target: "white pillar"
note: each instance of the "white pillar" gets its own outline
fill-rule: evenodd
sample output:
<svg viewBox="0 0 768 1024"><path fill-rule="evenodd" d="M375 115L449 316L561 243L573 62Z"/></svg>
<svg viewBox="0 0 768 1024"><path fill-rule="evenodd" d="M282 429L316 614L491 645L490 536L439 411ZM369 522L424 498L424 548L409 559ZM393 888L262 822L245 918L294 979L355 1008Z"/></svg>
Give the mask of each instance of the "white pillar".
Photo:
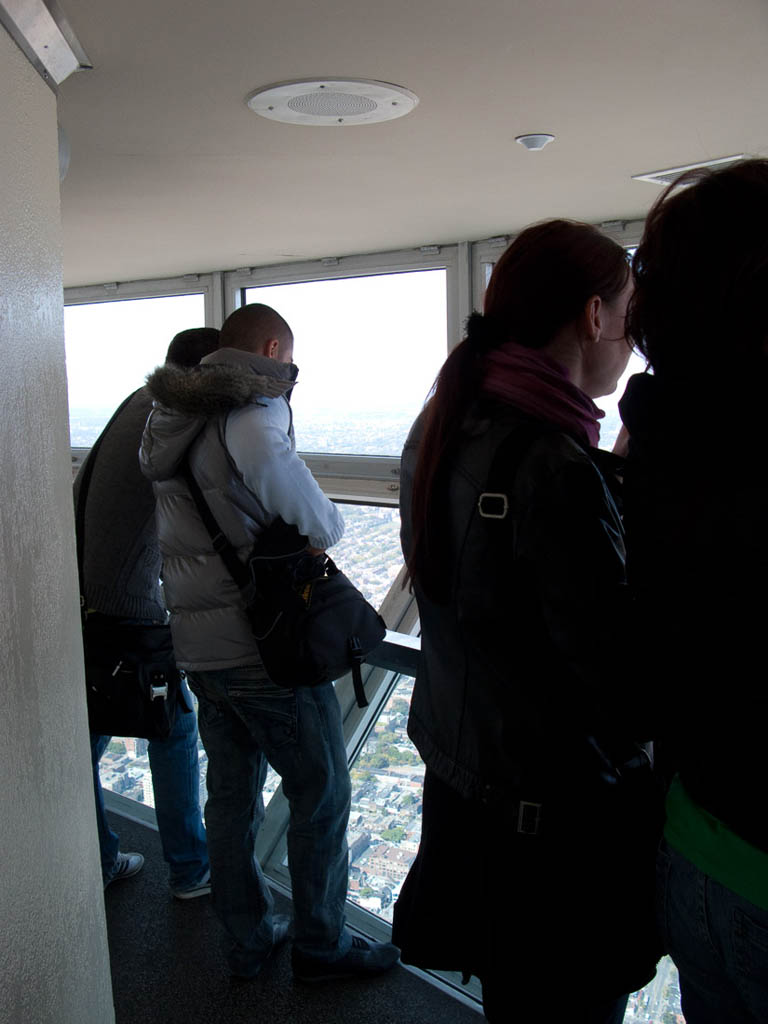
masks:
<svg viewBox="0 0 768 1024"><path fill-rule="evenodd" d="M108 1024L114 1019L90 766L82 667L67 424L56 113L56 99L5 31L0 27L0 442L0 1021L15 1024Z"/></svg>

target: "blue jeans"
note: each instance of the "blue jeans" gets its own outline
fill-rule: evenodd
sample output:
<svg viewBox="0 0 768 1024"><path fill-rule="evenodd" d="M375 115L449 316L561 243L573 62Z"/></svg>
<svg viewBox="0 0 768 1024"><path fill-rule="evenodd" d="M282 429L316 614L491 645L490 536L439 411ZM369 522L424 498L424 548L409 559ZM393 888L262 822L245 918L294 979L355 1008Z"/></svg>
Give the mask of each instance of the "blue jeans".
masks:
<svg viewBox="0 0 768 1024"><path fill-rule="evenodd" d="M179 710L171 733L167 739L149 741L148 748L157 820L164 857L169 866L171 888L181 890L193 887L203 880L209 871L205 832L202 821L199 798L199 772L196 715ZM119 837L110 829L105 812L98 765L111 737L91 734L92 765L103 880L107 883L113 876L119 849ZM187 702L191 705L191 696L182 681L182 686Z"/></svg>
<svg viewBox="0 0 768 1024"><path fill-rule="evenodd" d="M768 1020L768 913L707 876L664 841L658 855L658 904L659 922L670 954L679 970L682 1008L687 1024L759 1024Z"/></svg>
<svg viewBox="0 0 768 1024"><path fill-rule="evenodd" d="M199 701L199 729L208 757L206 820L211 867L213 904L230 940L229 966L236 975L254 974L273 948L272 898L254 853L256 835L265 815L262 794L268 761L280 776L291 813L287 839L295 922L294 948L303 953L327 961L345 954L352 940L344 927L348 872L346 833L351 792L340 710L332 684L288 690L271 683L261 666L189 673L189 683Z"/></svg>

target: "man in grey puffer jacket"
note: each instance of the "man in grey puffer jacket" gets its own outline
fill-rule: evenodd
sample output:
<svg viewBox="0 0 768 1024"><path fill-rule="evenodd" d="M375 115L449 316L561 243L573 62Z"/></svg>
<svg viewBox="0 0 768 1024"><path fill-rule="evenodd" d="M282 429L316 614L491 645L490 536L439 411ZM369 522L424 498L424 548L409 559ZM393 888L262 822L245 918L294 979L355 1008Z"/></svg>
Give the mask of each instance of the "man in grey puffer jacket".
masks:
<svg viewBox="0 0 768 1024"><path fill-rule="evenodd" d="M295 920L293 967L295 977L309 981L370 975L395 965L398 949L350 935L343 924L348 875L346 832L350 801L350 783L339 707L332 684L288 690L272 683L264 670L239 589L216 552L182 476L188 464L218 524L243 560L250 552L257 536L279 517L308 538L308 549L318 554L342 538L343 520L335 505L327 499L296 452L288 395L298 375L292 360L293 336L286 322L272 308L254 303L232 313L222 328L218 349L189 372L161 366L147 381L156 403L145 430L140 459L143 471L154 483L157 505L157 530L164 561L163 577L177 659L199 701L199 729L209 758L206 818L214 906L230 940L229 965L234 975L253 978L288 931L288 920L272 916L273 900L254 855L255 837L265 814L261 793L269 762L281 776L290 808L288 846Z"/></svg>

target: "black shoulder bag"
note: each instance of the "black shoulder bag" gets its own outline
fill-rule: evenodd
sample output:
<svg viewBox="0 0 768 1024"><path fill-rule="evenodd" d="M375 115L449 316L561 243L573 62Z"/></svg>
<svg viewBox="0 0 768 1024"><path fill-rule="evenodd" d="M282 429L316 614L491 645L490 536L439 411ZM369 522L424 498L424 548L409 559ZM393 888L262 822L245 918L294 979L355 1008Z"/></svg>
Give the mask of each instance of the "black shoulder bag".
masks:
<svg viewBox="0 0 768 1024"><path fill-rule="evenodd" d="M77 553L80 588L87 700L90 732L94 734L166 739L173 728L177 711L190 713L181 690L181 675L176 666L169 625L165 624L142 624L100 613L88 612L84 584L85 512L87 496L98 450L110 426L132 398L132 393L118 408L92 448L82 472L76 510Z"/></svg>
<svg viewBox="0 0 768 1024"><path fill-rule="evenodd" d="M279 519L260 536L246 564L241 561L236 551L222 531L188 465L183 475L202 520L220 557L242 593L250 622L266 672L275 684L289 688L320 685L334 680L351 671L358 707L367 706L361 671L362 660L383 640L386 630L384 621L327 554L315 556L306 551L307 540L298 530Z"/></svg>

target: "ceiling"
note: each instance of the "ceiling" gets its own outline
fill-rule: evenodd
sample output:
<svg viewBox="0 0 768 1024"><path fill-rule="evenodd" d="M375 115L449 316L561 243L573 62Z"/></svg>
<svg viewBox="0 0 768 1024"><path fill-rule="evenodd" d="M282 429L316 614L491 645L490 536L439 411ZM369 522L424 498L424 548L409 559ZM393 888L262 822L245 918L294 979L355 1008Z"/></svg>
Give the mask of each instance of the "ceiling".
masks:
<svg viewBox="0 0 768 1024"><path fill-rule="evenodd" d="M70 285L112 282L468 240L509 232L544 216L563 215L595 222L642 217L659 189L630 175L742 152L768 155L768 8L764 0L410 0L330 0L320 5L301 0L130 0L60 0L63 10L96 69L74 75L60 87L59 117L71 145L71 167L62 187L65 282ZM317 76L358 77L392 82L416 92L421 102L409 116L374 126L308 127L281 124L255 116L243 101L255 88L277 81ZM557 140L540 153L528 152L513 139L524 132L552 132Z"/></svg>

